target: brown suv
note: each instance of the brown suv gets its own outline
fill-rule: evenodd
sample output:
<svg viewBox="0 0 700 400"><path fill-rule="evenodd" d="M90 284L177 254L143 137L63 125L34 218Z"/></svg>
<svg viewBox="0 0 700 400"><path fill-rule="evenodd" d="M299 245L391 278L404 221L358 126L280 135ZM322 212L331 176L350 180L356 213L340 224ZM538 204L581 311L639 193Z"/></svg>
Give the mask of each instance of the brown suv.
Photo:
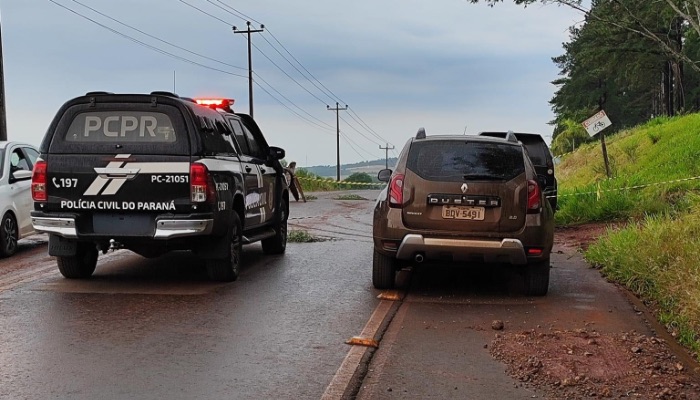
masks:
<svg viewBox="0 0 700 400"><path fill-rule="evenodd" d="M373 231L374 247L373 270L373 285L379 289L391 288L394 284L398 261L419 263L427 261L504 263L522 266L526 290L529 295L546 295L549 286L550 254L553 244L554 219L551 205L546 201L543 193L544 181L540 181L524 146L512 134L504 139L480 136L448 135L426 137L422 127L416 136L408 141L401 152L394 171L386 169L379 172L378 177L389 185L380 195L374 211Z"/></svg>

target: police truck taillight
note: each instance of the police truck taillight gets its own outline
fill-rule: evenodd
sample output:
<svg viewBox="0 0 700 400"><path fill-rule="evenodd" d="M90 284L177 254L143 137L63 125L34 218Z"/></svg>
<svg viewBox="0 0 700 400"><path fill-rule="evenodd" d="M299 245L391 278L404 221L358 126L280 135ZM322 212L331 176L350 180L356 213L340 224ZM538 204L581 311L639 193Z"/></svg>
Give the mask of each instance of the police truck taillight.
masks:
<svg viewBox="0 0 700 400"><path fill-rule="evenodd" d="M528 180L527 183L528 192L527 213L539 213L541 206L541 190L539 184L534 180Z"/></svg>
<svg viewBox="0 0 700 400"><path fill-rule="evenodd" d="M403 190L404 174L397 174L392 177L389 186L389 203L391 207L400 208L403 206Z"/></svg>
<svg viewBox="0 0 700 400"><path fill-rule="evenodd" d="M207 167L202 164L194 163L190 165L190 181L191 201L198 203L205 202L207 199L209 180L209 173Z"/></svg>
<svg viewBox="0 0 700 400"><path fill-rule="evenodd" d="M46 190L47 178L47 163L39 158L35 164L33 170L32 176L31 191L33 200L39 202L43 201L47 201L47 194Z"/></svg>

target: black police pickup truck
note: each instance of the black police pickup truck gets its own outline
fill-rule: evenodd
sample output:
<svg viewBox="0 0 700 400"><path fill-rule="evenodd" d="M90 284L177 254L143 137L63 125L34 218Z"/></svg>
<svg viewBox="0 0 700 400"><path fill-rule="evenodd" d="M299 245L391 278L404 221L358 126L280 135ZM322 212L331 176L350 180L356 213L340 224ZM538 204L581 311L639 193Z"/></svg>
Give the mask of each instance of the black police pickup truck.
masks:
<svg viewBox="0 0 700 400"><path fill-rule="evenodd" d="M264 253L281 254L286 248L289 195L280 160L284 157L284 150L269 146L255 121L248 115L234 113L224 105L205 106L168 92L154 92L150 94L114 94L103 92L92 92L71 100L61 107L43 139L32 177L33 225L37 231L49 233L49 254L57 257L58 268L64 277L76 279L89 278L95 270L99 251L125 248L147 257L155 257L172 250L190 250L205 259L210 278L219 281L233 281L238 277L243 244L261 241Z"/></svg>

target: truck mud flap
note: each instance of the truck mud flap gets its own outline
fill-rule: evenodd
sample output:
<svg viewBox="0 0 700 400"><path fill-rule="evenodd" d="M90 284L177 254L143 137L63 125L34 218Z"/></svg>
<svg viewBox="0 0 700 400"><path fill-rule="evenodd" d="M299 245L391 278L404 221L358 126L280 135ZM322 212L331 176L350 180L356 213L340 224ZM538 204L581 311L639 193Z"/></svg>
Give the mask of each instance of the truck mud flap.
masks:
<svg viewBox="0 0 700 400"><path fill-rule="evenodd" d="M50 256L66 257L75 256L77 251L77 241L73 240L66 239L62 237L55 235L49 235L49 239L48 252Z"/></svg>

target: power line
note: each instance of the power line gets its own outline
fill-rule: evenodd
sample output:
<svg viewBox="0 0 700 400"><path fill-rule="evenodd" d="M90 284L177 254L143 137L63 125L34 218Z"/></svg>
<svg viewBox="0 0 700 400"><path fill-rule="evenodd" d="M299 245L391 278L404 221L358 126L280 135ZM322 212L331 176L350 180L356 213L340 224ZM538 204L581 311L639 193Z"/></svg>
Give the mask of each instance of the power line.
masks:
<svg viewBox="0 0 700 400"><path fill-rule="evenodd" d="M139 40L129 35L107 26L71 8L61 4L53 0L48 0L56 5L65 9L99 26L136 43L157 52L197 66L240 77L244 76L202 64L192 60L185 58ZM92 11L101 16L153 39L199 57L237 69L245 69L240 67L224 62L190 50L163 39L157 37L144 31L116 19L77 0L72 1ZM267 59L288 77L308 93L321 102L322 100L307 89L278 65L260 49L255 46ZM271 93L258 84L269 96L284 106L293 113L304 120L322 129L328 129L327 127L318 124L301 115L290 108ZM294 106L312 118L329 127L331 126L305 111L276 89L272 85L265 81L257 73L256 75L262 80L273 90ZM184 4L196 9L201 12L226 24L227 22L212 15L190 4L183 0L179 0ZM266 39L264 40L289 63L294 67L294 65ZM352 129L356 131L368 140L373 141L358 130L353 126L343 119ZM249 80L252 87L252 71ZM350 115L357 122L355 116L360 117L353 111L356 116ZM367 124L360 124L363 128L367 128ZM298 72L303 75L301 71L295 67ZM314 84L316 88L322 91L318 86Z"/></svg>
<svg viewBox="0 0 700 400"><path fill-rule="evenodd" d="M260 22L249 16L244 13L241 12L229 5L220 0L216 0L216 2L221 4L224 6L223 7L216 4L211 0L205 0L208 2L222 9L230 14L235 16L243 20L248 20L261 24ZM227 9L231 10L233 11L228 11Z"/></svg>
<svg viewBox="0 0 700 400"><path fill-rule="evenodd" d="M352 129L360 135L369 141L376 145L380 145L381 144L375 141L371 138L367 136L361 132L356 128L349 123L349 122L342 117L339 118L344 122Z"/></svg>
<svg viewBox="0 0 700 400"><path fill-rule="evenodd" d="M286 108L292 113L296 115L303 120L322 129L328 129L308 119L302 115L298 113L292 109L287 105L276 97L256 81L253 82L262 90L281 105Z"/></svg>
<svg viewBox="0 0 700 400"><path fill-rule="evenodd" d="M281 57L320 92L332 100L340 98L329 89L308 70L281 42L269 29L269 26L261 36L275 52L277 52ZM257 20L236 9L220 0L205 0L210 4L237 18L251 20L259 23ZM279 70L301 88L313 97L323 103L324 101L305 87L299 81L294 78L275 62L260 48L254 44L252 45ZM389 142L371 128L354 110L350 110L350 117L361 127L375 137L381 142ZM271 42L265 37L264 33L269 33L274 40L306 73L303 72L298 68ZM224 20L193 5L183 0L179 0L183 3L210 17L215 19L225 24L230 25ZM368 139L376 144L373 140Z"/></svg>
<svg viewBox="0 0 700 400"><path fill-rule="evenodd" d="M314 83L314 81L308 79L308 77L288 59L263 35L263 38L270 46L274 50L291 66L301 75L321 92L325 94L331 101L336 101L337 97L334 97L330 96L326 93L320 87ZM287 51L287 53L292 54ZM307 72L309 71L305 69ZM321 100L322 102L324 101L322 100Z"/></svg>
<svg viewBox="0 0 700 400"><path fill-rule="evenodd" d="M268 56L257 46L253 44L256 50L257 50L276 67L284 74L301 88L318 100L323 104L325 104L325 102L317 96L315 95L307 89L302 85L294 78L285 71L276 63Z"/></svg>
<svg viewBox="0 0 700 400"><path fill-rule="evenodd" d="M103 13L77 0L70 0L100 15L121 25L131 29L160 42L171 46L189 53L217 63L231 67L237 69L245 70L245 68L230 64L207 56L190 50L155 36L132 26Z"/></svg>
<svg viewBox="0 0 700 400"><path fill-rule="evenodd" d="M366 157L361 154L355 146L356 144L349 139L346 134L341 133L341 136L346 142L353 151L364 161L369 161Z"/></svg>
<svg viewBox="0 0 700 400"><path fill-rule="evenodd" d="M321 124L325 125L325 127L317 124L314 124L324 129L333 131L333 127L329 124L315 117L297 105L283 94L276 89L269 83L258 74L259 73L254 72L254 75L261 81L267 85L275 92L291 104L302 112L306 114L311 118L317 121Z"/></svg>
<svg viewBox="0 0 700 400"><path fill-rule="evenodd" d="M182 3L200 12L229 26L230 26L234 25L212 14L205 11L200 8L189 3L184 0L178 0Z"/></svg>
<svg viewBox="0 0 700 400"><path fill-rule="evenodd" d="M355 116L359 119L358 123L362 126L364 126L366 130L372 134L377 138L381 140L386 142L387 141L383 138L375 131L351 108L349 111L350 111L351 118L353 114Z"/></svg>
<svg viewBox="0 0 700 400"><path fill-rule="evenodd" d="M120 32L74 10L53 0L47 0L52 3L101 27L117 35L127 39L144 47L148 48L161 54L166 55L184 62L226 74L239 77L245 78L245 76L206 65L169 52L139 40L124 33Z"/></svg>

